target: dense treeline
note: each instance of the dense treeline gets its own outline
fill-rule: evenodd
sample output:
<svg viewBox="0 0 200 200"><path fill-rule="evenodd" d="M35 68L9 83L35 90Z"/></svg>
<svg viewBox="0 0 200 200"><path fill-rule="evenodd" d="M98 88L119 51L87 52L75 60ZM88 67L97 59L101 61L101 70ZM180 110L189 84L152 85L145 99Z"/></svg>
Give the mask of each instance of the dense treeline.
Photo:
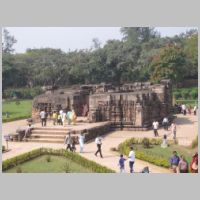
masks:
<svg viewBox="0 0 200 200"><path fill-rule="evenodd" d="M94 46L90 49L78 50L66 53L58 49L45 48L43 49L27 49L26 53L18 54L14 54L12 46L16 41L14 37L10 35L6 29L4 30L3 57L3 90L10 88L19 88L24 87L31 88L39 86L50 85L68 86L74 84L82 84L108 82L118 83L140 81L145 81L149 80L153 82L157 82L163 78L171 78L175 84L188 78L198 78L198 35L197 30L191 30L184 34L177 35L173 37L167 37L163 38L152 28L121 28L122 40L109 40L102 48L97 38L93 40Z"/></svg>

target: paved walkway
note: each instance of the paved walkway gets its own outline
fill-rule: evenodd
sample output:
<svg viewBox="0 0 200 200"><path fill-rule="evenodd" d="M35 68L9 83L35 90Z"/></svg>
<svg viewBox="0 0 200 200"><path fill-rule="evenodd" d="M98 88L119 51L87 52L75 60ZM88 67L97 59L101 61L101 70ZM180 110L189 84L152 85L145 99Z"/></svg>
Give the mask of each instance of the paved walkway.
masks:
<svg viewBox="0 0 200 200"><path fill-rule="evenodd" d="M93 154L96 150L96 146L94 142L91 142L85 145L85 152L81 155L100 164L108 167L117 171L118 171L118 165L117 167L119 156L117 153L110 150L113 147L117 147L120 143L129 138L136 137L153 137L153 133L150 129L150 131L140 132L142 131L116 131L109 134L104 137L102 146L104 159L97 157ZM188 116L178 115L178 118L176 119L177 125L177 137L180 142L184 145L189 145L196 136L198 128L197 130L198 125L197 120L197 116L192 116L194 115ZM2 155L2 159L4 160L20 154L26 152L30 151L36 148L47 147L59 149L60 148L64 148L64 145L60 144L37 143L25 142L10 142L8 147L12 150ZM137 159L134 167L136 172L139 172L144 166L149 166L151 172L156 173L167 173L171 172L167 169L150 164L150 163L139 160ZM3 132L9 130L9 131L14 130L19 126L23 126L27 124L25 120L20 120L16 122L11 122L3 124ZM171 139L170 131L167 132L160 128L159 133L160 137L167 133ZM126 163L126 171L128 171L128 160ZM79 146L77 144L77 150L79 150Z"/></svg>

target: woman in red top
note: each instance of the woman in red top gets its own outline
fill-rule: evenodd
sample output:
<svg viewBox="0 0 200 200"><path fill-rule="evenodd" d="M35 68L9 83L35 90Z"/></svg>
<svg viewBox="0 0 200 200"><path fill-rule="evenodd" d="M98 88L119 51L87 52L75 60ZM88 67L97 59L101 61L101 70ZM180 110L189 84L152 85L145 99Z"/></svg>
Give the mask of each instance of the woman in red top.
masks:
<svg viewBox="0 0 200 200"><path fill-rule="evenodd" d="M191 173L198 173L198 153L195 153L192 160L190 164L190 169Z"/></svg>

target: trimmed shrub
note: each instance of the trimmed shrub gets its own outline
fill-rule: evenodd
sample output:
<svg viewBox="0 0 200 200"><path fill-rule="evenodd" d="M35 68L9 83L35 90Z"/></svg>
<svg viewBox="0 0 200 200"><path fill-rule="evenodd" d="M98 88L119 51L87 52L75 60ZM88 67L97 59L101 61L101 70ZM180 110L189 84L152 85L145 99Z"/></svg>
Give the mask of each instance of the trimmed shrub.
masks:
<svg viewBox="0 0 200 200"><path fill-rule="evenodd" d="M47 163L48 162L51 162L51 156L49 154L46 158Z"/></svg>
<svg viewBox="0 0 200 200"><path fill-rule="evenodd" d="M21 167L17 167L16 172L17 173L22 173L22 171Z"/></svg>

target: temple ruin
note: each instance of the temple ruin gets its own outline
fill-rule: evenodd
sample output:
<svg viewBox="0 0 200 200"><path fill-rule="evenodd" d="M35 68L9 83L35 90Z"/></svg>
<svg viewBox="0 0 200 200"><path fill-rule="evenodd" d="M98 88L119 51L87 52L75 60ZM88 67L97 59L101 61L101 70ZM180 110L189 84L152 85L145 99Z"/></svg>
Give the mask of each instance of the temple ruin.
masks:
<svg viewBox="0 0 200 200"><path fill-rule="evenodd" d="M41 109L45 109L50 114L54 110L58 111L62 109L66 111L74 109L78 117L79 116L87 116L90 123L95 122L110 121L113 128L128 129L136 129L147 130L152 124L153 120L161 121L165 117L171 118L172 100L172 86L170 80L163 80L158 84L152 84L149 82L136 82L134 83L115 86L111 84L83 85L76 89L69 89L47 90L45 94L40 95L34 98L33 105L32 116L33 120L39 120L39 113Z"/></svg>

